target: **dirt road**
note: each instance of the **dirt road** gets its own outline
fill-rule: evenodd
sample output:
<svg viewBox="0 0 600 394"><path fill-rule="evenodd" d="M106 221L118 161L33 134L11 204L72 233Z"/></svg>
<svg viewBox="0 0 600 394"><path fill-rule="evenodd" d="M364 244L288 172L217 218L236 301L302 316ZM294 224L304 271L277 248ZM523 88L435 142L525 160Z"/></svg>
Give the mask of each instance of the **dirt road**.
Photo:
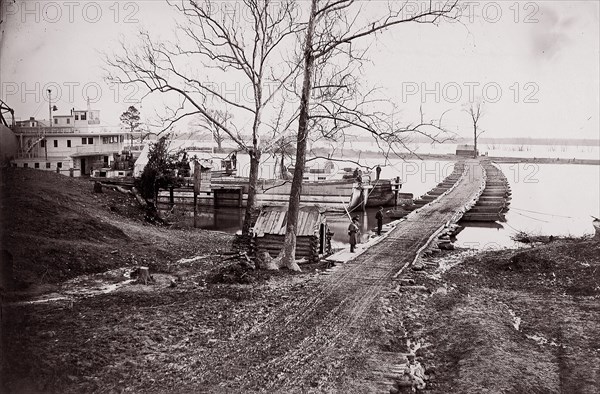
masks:
<svg viewBox="0 0 600 394"><path fill-rule="evenodd" d="M473 199L480 187L483 171L478 162L467 162L466 173L455 188L437 201L424 207L390 233L387 238L351 262L344 265L323 280L309 294L301 294L283 305L269 319L253 327L233 344L239 352L223 352L235 355L223 359L210 391L252 390L271 392L313 391L318 392L370 392L386 389L386 383L379 373L371 373L369 366L381 358L381 363L390 363L390 352L385 352L384 332L380 317L385 310L378 298L394 289L393 276L402 267L413 260L417 251L438 228L452 217L457 210ZM402 362L400 353L397 362Z"/></svg>

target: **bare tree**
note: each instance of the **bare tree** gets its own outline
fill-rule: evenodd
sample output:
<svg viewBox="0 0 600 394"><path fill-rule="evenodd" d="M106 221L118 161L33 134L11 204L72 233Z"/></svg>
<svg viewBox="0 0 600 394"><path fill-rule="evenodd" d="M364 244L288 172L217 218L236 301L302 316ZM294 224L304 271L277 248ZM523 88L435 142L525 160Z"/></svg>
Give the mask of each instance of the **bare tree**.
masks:
<svg viewBox="0 0 600 394"><path fill-rule="evenodd" d="M217 150L219 153L223 151L222 143L229 138L219 125L225 125L231 128L235 127L229 124L233 116L233 115L226 110L219 110L209 109L208 111L213 119L218 120L215 122L200 114L198 121L193 125L208 131L217 145Z"/></svg>
<svg viewBox="0 0 600 394"><path fill-rule="evenodd" d="M286 98L279 102L279 107L269 126L271 130L270 140L269 144L265 146L265 150L269 152L275 160L274 177L289 180L287 168L285 164L285 158L292 159L295 151L295 136L293 132L293 124L297 118L297 111L289 115L286 110L293 107Z"/></svg>
<svg viewBox="0 0 600 394"><path fill-rule="evenodd" d="M289 175L288 168L285 163L286 157L292 160L295 146L295 143L290 136L285 138L279 139L272 153L275 158L278 159L278 171L279 169L278 177L282 179L289 180Z"/></svg>
<svg viewBox="0 0 600 394"><path fill-rule="evenodd" d="M392 119L382 111L366 111L379 104L369 99L370 93L358 95L355 64L364 60L366 49L357 48L356 43L362 40L372 38L397 25L413 22L417 23L436 24L442 20L456 17L458 0L418 3L419 7L413 8L414 1L389 1L383 14L371 16L375 10L365 8L366 2L351 0L311 0L302 54L303 66L298 123L295 170L290 194L284 247L277 259L277 265L295 270L300 269L295 262L296 231L307 147L311 127L322 129L324 135L335 138L333 134L351 127L371 133L384 143L392 145L405 145L400 136L402 132L412 131L428 135L423 129L430 127L438 128L436 124L422 122L399 129ZM333 124L333 129L324 127L322 121ZM349 60L345 64L340 58ZM334 76L327 81L327 75Z"/></svg>
<svg viewBox="0 0 600 394"><path fill-rule="evenodd" d="M108 66L108 80L120 84L139 84L150 94L160 94L180 101L177 107L168 107L162 120L166 130L185 117L200 115L221 131L238 146L240 151L248 153L250 157L249 190L243 232L248 233L256 201L256 187L262 148L260 141L263 125L263 112L275 99L282 86L298 69L292 62L281 62L285 52L279 48L292 45L303 26L294 21L296 5L294 0L273 1L267 0L247 0L216 4L209 0L183 1L172 4L183 18L183 22L177 24L176 31L178 35L174 43L158 43L146 32L140 32L141 42L139 46L130 47L122 43L121 53L106 59ZM229 119L216 116L216 110L228 108L236 114ZM237 97L228 96L231 86L225 88L223 84L236 84L236 78L240 83ZM237 131L249 124L250 131L243 135ZM233 118L239 126L234 128ZM291 64L289 69L283 67Z"/></svg>
<svg viewBox="0 0 600 394"><path fill-rule="evenodd" d="M478 154L478 150L477 149L479 136L486 131L480 128L479 123L480 119L484 112L483 109L483 102L481 99L469 104L469 105L465 110L471 118L473 126L474 158L477 158Z"/></svg>

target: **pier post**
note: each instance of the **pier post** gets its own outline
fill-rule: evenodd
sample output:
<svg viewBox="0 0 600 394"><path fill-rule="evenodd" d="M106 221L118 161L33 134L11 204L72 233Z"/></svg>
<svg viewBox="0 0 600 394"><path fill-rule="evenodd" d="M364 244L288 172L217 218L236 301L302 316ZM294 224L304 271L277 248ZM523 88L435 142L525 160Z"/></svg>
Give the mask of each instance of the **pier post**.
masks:
<svg viewBox="0 0 600 394"><path fill-rule="evenodd" d="M395 196L394 203L394 208L397 208L397 203L399 191L400 185L400 178L398 177L395 178L394 192Z"/></svg>
<svg viewBox="0 0 600 394"><path fill-rule="evenodd" d="M198 214L198 196L200 192L201 184L201 166L199 160L194 160L194 198L194 228L198 228L198 222L197 218Z"/></svg>
<svg viewBox="0 0 600 394"><path fill-rule="evenodd" d="M193 205L194 203L194 228L196 228L198 227L197 218L197 212L198 196L198 192L197 194L194 190Z"/></svg>

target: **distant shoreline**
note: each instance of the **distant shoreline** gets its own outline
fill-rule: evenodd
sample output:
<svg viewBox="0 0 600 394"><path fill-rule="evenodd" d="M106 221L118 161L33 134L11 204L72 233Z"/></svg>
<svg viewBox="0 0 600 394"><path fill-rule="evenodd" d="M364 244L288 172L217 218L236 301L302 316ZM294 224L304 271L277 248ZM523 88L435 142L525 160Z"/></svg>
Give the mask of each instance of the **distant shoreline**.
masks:
<svg viewBox="0 0 600 394"><path fill-rule="evenodd" d="M525 158L503 157L488 157L493 161L497 162L510 163L530 163L553 164L572 164L595 165L600 165L600 160L584 159L575 159L545 158Z"/></svg>
<svg viewBox="0 0 600 394"><path fill-rule="evenodd" d="M547 164L567 164L590 165L600 165L600 160L588 159L541 158L504 157L493 156L479 156L487 158L492 161L500 163L524 163ZM402 156L390 157L390 159L419 160L435 160L454 161L460 158L460 157L453 154L408 154ZM345 158L354 156L362 159L367 158L371 159L380 157L383 158L382 154L378 152L368 151L361 151L351 150L344 153ZM334 158L339 160L344 158Z"/></svg>
<svg viewBox="0 0 600 394"><path fill-rule="evenodd" d="M575 159L552 158L532 158L510 157L488 156L479 156L487 158L492 161L500 163L524 163L547 164L568 164L591 165L600 165L600 160L586 159L581 159L573 158ZM427 154L418 156L426 160L438 159L449 160L456 160L458 156L450 154L443 154L439 155L433 154ZM419 157L413 155L415 159Z"/></svg>

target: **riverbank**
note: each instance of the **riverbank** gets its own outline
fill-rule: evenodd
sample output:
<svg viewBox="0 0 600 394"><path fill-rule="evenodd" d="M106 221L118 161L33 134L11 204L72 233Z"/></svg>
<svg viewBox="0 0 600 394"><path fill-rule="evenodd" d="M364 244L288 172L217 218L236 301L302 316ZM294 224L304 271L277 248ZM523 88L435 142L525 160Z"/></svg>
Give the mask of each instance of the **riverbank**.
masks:
<svg viewBox="0 0 600 394"><path fill-rule="evenodd" d="M428 386L430 393L512 392L569 393L594 393L600 385L600 324L597 318L600 314L600 239L563 239L526 249L479 252L465 250L445 253L424 259L424 270L407 272L402 279L411 281L412 288L399 288L400 292L392 301L401 308L394 317L402 321L404 329L398 342L409 339L424 344L417 352L417 357L430 371Z"/></svg>

